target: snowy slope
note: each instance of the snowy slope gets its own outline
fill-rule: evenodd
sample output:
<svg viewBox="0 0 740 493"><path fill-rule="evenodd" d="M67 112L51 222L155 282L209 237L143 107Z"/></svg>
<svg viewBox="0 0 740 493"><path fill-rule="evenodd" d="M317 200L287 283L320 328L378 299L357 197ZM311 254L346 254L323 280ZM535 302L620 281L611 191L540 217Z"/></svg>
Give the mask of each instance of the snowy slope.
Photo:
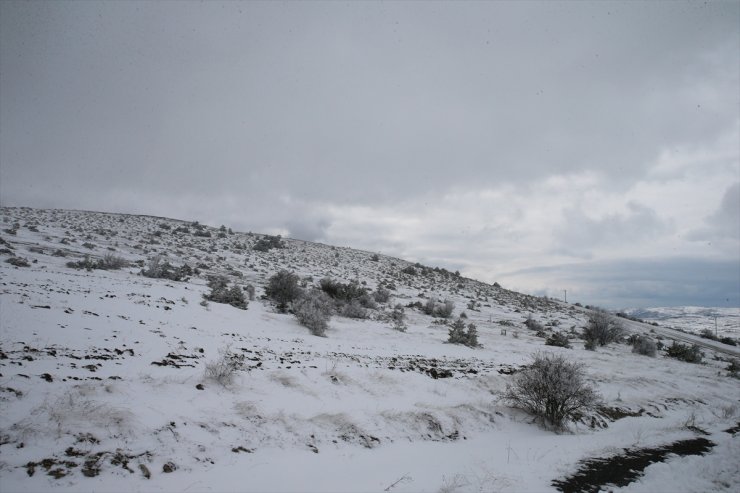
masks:
<svg viewBox="0 0 740 493"><path fill-rule="evenodd" d="M704 307L682 306L680 307L658 307L624 310L628 315L650 322L656 322L663 326L672 327L694 333L699 333L704 330L708 330L720 337L726 336L735 337L740 336L740 308L716 307Z"/></svg>
<svg viewBox="0 0 740 493"><path fill-rule="evenodd" d="M737 491L740 487L737 435L726 432L740 417L740 384L725 372L728 362L707 352L704 365L634 355L628 346L616 343L591 353L575 338L571 349L544 346L544 340L522 324L529 314L553 330L574 334L586 323L586 315L575 307L502 289L439 270L426 269L414 275L400 272L411 263L366 252L286 239L286 248L260 252L251 248L261 236L204 228L212 237L196 236L193 224L169 219L85 212L2 208L0 283L0 491L11 491L554 491L551 481L575 472L581 459L614 455L624 448L651 447L705 434L715 445L707 455L676 458L647 467L645 475L625 488L632 491ZM585 416L565 433L550 432L499 399L513 372L540 350L548 350L584 363L590 380L604 397L603 411ZM314 337L290 315L277 313L269 301L260 300L267 278L284 267L298 273L309 286L328 276L343 281L357 280L370 288L393 285L392 296L364 321L334 316L326 338ZM406 308L408 331L395 331L386 317L393 305L424 301L430 296L449 298L478 326L480 349L447 344L447 326L415 309ZM66 262L109 253L143 264L164 253L173 264L198 266L201 274L179 282L140 276L140 265L112 271L66 268ZM218 303L201 304L208 274L223 273L239 285L254 284L258 297L244 310ZM245 357L233 381L224 385L206 377L205 365L218 360L225 350ZM9 258L27 258L29 267L16 267L4 261Z"/></svg>

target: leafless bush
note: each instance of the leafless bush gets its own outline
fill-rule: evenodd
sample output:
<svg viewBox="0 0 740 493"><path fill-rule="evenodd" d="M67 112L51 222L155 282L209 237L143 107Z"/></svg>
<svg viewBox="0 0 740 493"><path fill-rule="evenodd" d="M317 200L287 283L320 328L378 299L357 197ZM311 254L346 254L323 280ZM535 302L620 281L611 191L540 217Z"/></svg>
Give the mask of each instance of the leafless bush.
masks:
<svg viewBox="0 0 740 493"><path fill-rule="evenodd" d="M330 298L325 293L320 290L313 289L303 294L301 298L293 302L293 312L299 322L310 330L313 335L324 337L332 312L332 304Z"/></svg>
<svg viewBox="0 0 740 493"><path fill-rule="evenodd" d="M600 346L604 346L612 342L616 342L620 340L625 332L623 325L616 317L601 309L596 309L592 312L589 323L583 332L583 337L586 342L587 349L595 349L596 345Z"/></svg>
<svg viewBox="0 0 740 493"><path fill-rule="evenodd" d="M367 318L367 310L362 306L358 300L353 300L350 302L341 304L340 314L344 317L358 319L363 319Z"/></svg>
<svg viewBox="0 0 740 493"><path fill-rule="evenodd" d="M443 318L449 318L452 314L455 306L453 301L449 299L445 299L444 301L440 303L433 297L428 299L422 310L426 314L432 316Z"/></svg>
<svg viewBox="0 0 740 493"><path fill-rule="evenodd" d="M534 319L530 313L524 323L526 327L527 327L532 330L537 331L544 331L544 327L543 324L535 320Z"/></svg>
<svg viewBox="0 0 740 493"><path fill-rule="evenodd" d="M632 352L635 353L652 357L655 357L657 350L657 346L654 340L648 337L638 335L632 339Z"/></svg>
<svg viewBox="0 0 740 493"><path fill-rule="evenodd" d="M581 364L568 361L564 356L547 353L537 353L534 357L531 365L515 375L513 384L508 385L503 397L513 405L543 419L556 428L562 428L565 421L595 406L599 400L598 393L585 381L585 373Z"/></svg>
<svg viewBox="0 0 740 493"><path fill-rule="evenodd" d="M374 300L379 303L384 303L388 302L389 299L391 294L389 290L382 287L379 287L373 294Z"/></svg>
<svg viewBox="0 0 740 493"><path fill-rule="evenodd" d="M237 371L243 367L245 356L242 354L233 353L229 346L219 350L219 355L217 359L205 365L205 378L216 382L225 387L232 383Z"/></svg>
<svg viewBox="0 0 740 493"><path fill-rule="evenodd" d="M97 268L104 270L116 270L128 267L129 263L126 259L112 254L106 254L97 263Z"/></svg>

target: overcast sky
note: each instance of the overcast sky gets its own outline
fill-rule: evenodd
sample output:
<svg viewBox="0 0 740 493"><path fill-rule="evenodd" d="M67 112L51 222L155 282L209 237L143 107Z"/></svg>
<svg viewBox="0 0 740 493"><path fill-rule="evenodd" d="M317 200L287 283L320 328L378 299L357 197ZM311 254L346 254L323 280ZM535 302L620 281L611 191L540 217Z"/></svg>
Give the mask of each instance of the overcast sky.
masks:
<svg viewBox="0 0 740 493"><path fill-rule="evenodd" d="M71 208L159 215L364 249L460 271L465 275L526 292L555 296L613 307L675 305L740 306L740 2L361 2L6 2L0 2L0 202L5 206Z"/></svg>

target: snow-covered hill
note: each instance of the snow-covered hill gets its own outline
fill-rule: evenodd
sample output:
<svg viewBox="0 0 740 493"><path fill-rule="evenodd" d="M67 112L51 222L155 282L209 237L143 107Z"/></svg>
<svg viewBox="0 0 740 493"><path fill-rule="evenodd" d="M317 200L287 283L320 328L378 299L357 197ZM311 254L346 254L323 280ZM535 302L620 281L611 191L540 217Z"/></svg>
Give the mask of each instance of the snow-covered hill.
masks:
<svg viewBox="0 0 740 493"><path fill-rule="evenodd" d="M719 337L725 336L736 337L740 334L740 308L734 307L704 307L682 306L680 307L658 307L624 310L629 315L650 322L656 322L663 326L671 327L693 333L700 333L705 330L710 331Z"/></svg>
<svg viewBox="0 0 740 493"><path fill-rule="evenodd" d="M626 344L614 344L588 352L576 336L587 322L586 312L561 302L523 295L449 272L367 252L284 238L282 248L254 249L265 236L164 218L72 211L2 208L0 272L0 491L542 491L555 490L552 481L575 473L581 461L703 436L714 444L706 455L691 455L648 466L643 476L622 489L634 491L739 490L737 423L740 412L740 384L727 373L728 359L708 352L703 365L633 354ZM528 415L507 405L499 397L516 372L542 349L584 363L588 378L603 397L603 404L559 434L541 427ZM283 268L297 273L307 288L327 277L367 288L371 294L387 288L391 298L365 310L366 318L332 317L326 338L314 336L291 315L278 313L270 301L262 298L268 278ZM463 312L478 328L480 348L448 344L448 325L417 308L432 298L454 301L454 318ZM257 295L245 310L203 299L211 275L223 275L236 287L254 286ZM186 264L195 271L179 281L141 276L155 256L176 266ZM70 268L68 262L95 262L108 256L128 260L130 266L117 270ZM210 378L206 367L225 358L236 361L232 380ZM544 346L544 336L560 331L571 338L572 349ZM398 304L404 306L406 332L394 330L390 314ZM529 316L545 325L540 335L523 325Z"/></svg>

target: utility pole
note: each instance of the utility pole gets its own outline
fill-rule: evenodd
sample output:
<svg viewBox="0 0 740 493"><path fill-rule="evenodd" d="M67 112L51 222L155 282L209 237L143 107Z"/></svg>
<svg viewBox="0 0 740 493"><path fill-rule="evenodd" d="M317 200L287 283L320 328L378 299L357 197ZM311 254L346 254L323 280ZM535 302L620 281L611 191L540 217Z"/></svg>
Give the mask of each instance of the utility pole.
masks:
<svg viewBox="0 0 740 493"><path fill-rule="evenodd" d="M567 303L567 289L564 289L564 302Z"/></svg>
<svg viewBox="0 0 740 493"><path fill-rule="evenodd" d="M717 317L716 314L714 318L715 320L715 337L718 337L717 320Z"/></svg>

